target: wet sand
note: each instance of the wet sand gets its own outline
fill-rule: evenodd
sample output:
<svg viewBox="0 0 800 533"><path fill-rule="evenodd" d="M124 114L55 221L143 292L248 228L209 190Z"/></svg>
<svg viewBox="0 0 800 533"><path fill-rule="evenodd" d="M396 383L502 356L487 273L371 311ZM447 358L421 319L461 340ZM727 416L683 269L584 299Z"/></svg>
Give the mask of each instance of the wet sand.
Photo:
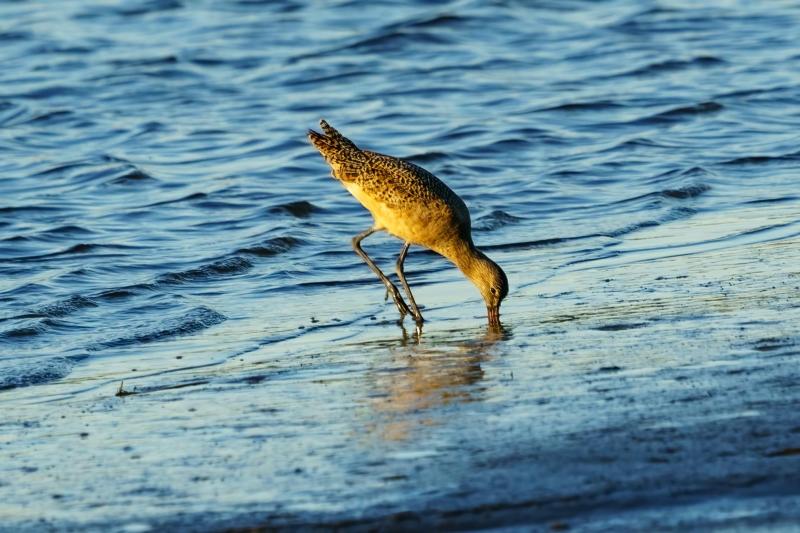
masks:
<svg viewBox="0 0 800 533"><path fill-rule="evenodd" d="M224 363L188 368L127 372L123 389L133 394L118 396L120 370L104 375L95 364L77 368L64 381L3 393L15 406L2 420L3 477L0 486L0 516L13 517L5 529L189 530L330 528L399 530L534 526L543 530L746 529L792 530L800 519L800 375L799 368L800 280L797 223L774 224L775 238L749 243L721 238L676 254L676 247L647 246L618 260L613 255L550 272L546 263L570 242L507 250L499 254L516 288L504 309L505 331L493 334L480 322L481 302L458 303L467 283L451 271L448 283L422 285L420 301L452 300L426 310L430 321L420 339L396 326L390 302L348 324L334 320L335 312L318 312L312 321L300 306L292 320L306 322L295 337L278 335ZM331 307L344 295L371 306L380 288L367 284L338 291ZM675 236L681 225L643 231L641 241L652 244ZM521 286L522 277L536 278L526 258L538 255L539 280ZM731 227L700 216L705 233Z"/></svg>

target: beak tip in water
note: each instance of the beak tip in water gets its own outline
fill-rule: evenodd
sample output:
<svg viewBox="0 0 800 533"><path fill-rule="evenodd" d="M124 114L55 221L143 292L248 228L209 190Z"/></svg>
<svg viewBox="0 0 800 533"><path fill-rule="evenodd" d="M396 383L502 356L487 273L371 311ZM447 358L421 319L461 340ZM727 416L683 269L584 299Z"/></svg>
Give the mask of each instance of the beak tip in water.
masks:
<svg viewBox="0 0 800 533"><path fill-rule="evenodd" d="M493 326L500 326L500 320L499 307L487 307L487 312L489 324Z"/></svg>

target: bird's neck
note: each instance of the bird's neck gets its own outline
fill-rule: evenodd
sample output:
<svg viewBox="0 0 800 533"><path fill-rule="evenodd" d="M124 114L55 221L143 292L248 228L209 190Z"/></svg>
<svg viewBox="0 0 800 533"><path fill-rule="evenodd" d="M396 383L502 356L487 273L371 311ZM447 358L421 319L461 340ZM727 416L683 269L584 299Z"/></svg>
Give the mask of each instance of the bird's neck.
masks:
<svg viewBox="0 0 800 533"><path fill-rule="evenodd" d="M488 259L482 252L475 247L471 240L464 240L458 242L451 247L444 255L456 265L464 274L468 278L474 282L481 264Z"/></svg>

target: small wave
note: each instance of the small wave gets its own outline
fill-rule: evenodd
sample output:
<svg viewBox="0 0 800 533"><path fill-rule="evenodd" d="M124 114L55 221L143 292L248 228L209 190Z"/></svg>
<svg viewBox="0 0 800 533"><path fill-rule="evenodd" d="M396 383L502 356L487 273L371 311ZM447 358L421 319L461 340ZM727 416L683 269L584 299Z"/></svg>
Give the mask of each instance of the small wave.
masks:
<svg viewBox="0 0 800 533"><path fill-rule="evenodd" d="M467 17L450 13L441 13L431 16L426 15L419 17L414 17L384 26L380 31L387 33L395 32L415 28L438 28L453 27L464 23L474 19Z"/></svg>
<svg viewBox="0 0 800 533"><path fill-rule="evenodd" d="M297 11L301 9L301 5L290 2L277 3L272 0L236 0L235 4L246 6L257 6L261 7L265 6L274 8L276 12L288 13Z"/></svg>
<svg viewBox="0 0 800 533"><path fill-rule="evenodd" d="M153 207L188 201L197 200L207 198L208 194L199 192L197 193L193 193L183 197L175 199L161 201L150 204L145 205L144 207Z"/></svg>
<svg viewBox="0 0 800 533"><path fill-rule="evenodd" d="M697 210L687 207L676 207L657 219L646 220L633 223L612 231L603 233L604 236L616 238L626 235L645 228L658 226L665 223L677 220L688 218L696 214Z"/></svg>
<svg viewBox="0 0 800 533"><path fill-rule="evenodd" d="M0 125L9 125L22 117L30 116L30 111L23 106L12 102L0 101Z"/></svg>
<svg viewBox="0 0 800 533"><path fill-rule="evenodd" d="M34 33L27 31L16 31L12 30L10 31L6 31L0 32L0 42L8 42L17 41L28 40L34 37Z"/></svg>
<svg viewBox="0 0 800 533"><path fill-rule="evenodd" d="M768 338L763 338L753 343L752 346L756 351L765 352L779 350L783 348L793 347L797 344L795 340L787 337L772 337Z"/></svg>
<svg viewBox="0 0 800 533"><path fill-rule="evenodd" d="M143 171L135 167L125 170L119 175L108 180L106 183L118 185L125 185L147 181L158 181L154 177Z"/></svg>
<svg viewBox="0 0 800 533"><path fill-rule="evenodd" d="M11 328L0 333L0 340L4 340L12 342L25 342L33 339L43 334L54 331L67 332L73 332L84 328L81 325L53 318L48 317L35 321L28 321L27 325L19 326ZM41 314L29 314L11 318L10 320L23 318L25 319L42 317Z"/></svg>
<svg viewBox="0 0 800 533"><path fill-rule="evenodd" d="M286 81L285 84L289 86L319 85L323 83L335 81L340 82L347 80L351 82L356 78L372 75L372 72L365 70L353 70L351 71L343 71L312 77L306 72L301 73L295 77Z"/></svg>
<svg viewBox="0 0 800 533"><path fill-rule="evenodd" d="M444 97L448 95L453 95L457 93L467 93L470 91L465 87L456 83L444 83L431 86L403 86L396 90L388 90L381 93L385 96L390 97L429 97L431 98Z"/></svg>
<svg viewBox="0 0 800 533"><path fill-rule="evenodd" d="M37 176L45 176L53 174L57 174L77 168L86 167L86 161L75 161L73 162L65 163L57 165L53 167L40 171L35 174Z"/></svg>
<svg viewBox="0 0 800 533"><path fill-rule="evenodd" d="M614 323L616 324L611 324L599 326L593 329L600 331L610 331L614 332L632 329L636 329L644 327L648 325L647 323Z"/></svg>
<svg viewBox="0 0 800 533"><path fill-rule="evenodd" d="M64 300L51 304L46 305L38 309L36 312L45 316L54 317L61 317L69 315L78 310L86 308L97 307L96 303L90 299L79 295L74 295Z"/></svg>
<svg viewBox="0 0 800 533"><path fill-rule="evenodd" d="M726 63L724 60L713 56L700 56L687 60L669 60L652 63L616 76L638 76L656 74L681 70L697 67L703 67L703 68L722 65Z"/></svg>
<svg viewBox="0 0 800 533"><path fill-rule="evenodd" d="M694 166L687 169L680 171L679 175L686 177L709 176L715 174L702 166Z"/></svg>
<svg viewBox="0 0 800 533"><path fill-rule="evenodd" d="M544 129L527 126L526 127L515 128L509 131L517 135L521 135L528 139L555 140L560 137L552 132Z"/></svg>
<svg viewBox="0 0 800 533"><path fill-rule="evenodd" d="M668 189L661 191L660 195L671 198L680 199L694 198L710 190L711 186L701 183L700 184L690 185L675 189Z"/></svg>
<svg viewBox="0 0 800 533"><path fill-rule="evenodd" d="M792 153L774 156L746 156L733 159L722 162L723 165L759 165L777 162L796 161L800 160L800 150Z"/></svg>
<svg viewBox="0 0 800 533"><path fill-rule="evenodd" d="M129 288L111 289L103 291L95 295L94 298L103 300L112 301L127 298L135 295L137 292L134 288L150 288L150 285L140 285L133 288Z"/></svg>
<svg viewBox="0 0 800 533"><path fill-rule="evenodd" d="M689 218L697 214L697 209L691 208L692 207L681 206L669 210L666 214L659 218L659 223L664 223Z"/></svg>
<svg viewBox="0 0 800 533"><path fill-rule="evenodd" d="M643 148L647 149L652 148L663 148L666 146L651 139L643 137L634 138L626 140L619 144L615 145L607 151L624 151L628 149L632 149Z"/></svg>
<svg viewBox="0 0 800 533"><path fill-rule="evenodd" d="M82 87L75 86L55 85L35 89L19 95L21 97L36 100L46 100L61 97L73 96L76 97L81 97L84 91Z"/></svg>
<svg viewBox="0 0 800 533"><path fill-rule="evenodd" d="M0 362L0 390L5 390L42 384L64 378L69 374L76 363L80 358L54 357L53 358L39 359L21 361L18 359Z"/></svg>
<svg viewBox="0 0 800 533"><path fill-rule="evenodd" d="M12 258L7 260L17 262L21 261L44 260L64 256L84 254L97 251L110 250L133 250L139 247L129 245L90 243L79 243L62 250L50 253L32 256L28 256ZM107 256L114 254L104 254Z"/></svg>
<svg viewBox="0 0 800 533"><path fill-rule="evenodd" d="M55 236L59 237L66 236L81 236L92 235L95 233L88 229L75 225L64 225L42 231L37 236Z"/></svg>
<svg viewBox="0 0 800 533"><path fill-rule="evenodd" d="M780 86L761 88L745 89L722 93L715 96L716 99L745 97L775 93L786 92L794 89L795 88L781 85Z"/></svg>
<svg viewBox="0 0 800 533"><path fill-rule="evenodd" d="M89 351L98 351L105 348L116 348L130 345L151 343L177 337L186 336L202 331L225 321L227 317L205 306L201 306L193 309L184 315L175 319L169 320L154 328L144 330L129 336L120 337L112 340L98 343L90 347Z"/></svg>
<svg viewBox="0 0 800 533"><path fill-rule="evenodd" d="M165 56L153 57L149 58L125 59L119 59L111 60L109 64L117 68L147 66L173 65L179 62L178 58L174 55L167 55Z"/></svg>
<svg viewBox="0 0 800 533"><path fill-rule="evenodd" d="M706 178L711 176L715 176L715 173L701 166L694 166L687 169L676 168L657 174L649 181L653 183L661 183L665 181L673 181L679 178Z"/></svg>
<svg viewBox="0 0 800 533"><path fill-rule="evenodd" d="M426 45L449 45L452 41L443 35L425 31L411 31L402 28L394 31L384 30L376 35L356 40L342 45L295 55L286 59L287 64L294 64L304 60L328 56L338 53L354 51L362 53L397 52L409 47L418 47Z"/></svg>
<svg viewBox="0 0 800 533"><path fill-rule="evenodd" d="M693 115L716 112L721 110L725 107L723 105L713 101L709 101L694 105L680 107L655 115L662 117L678 117L688 115Z"/></svg>
<svg viewBox="0 0 800 533"><path fill-rule="evenodd" d="M283 212L288 213L298 218L306 218L315 212L321 211L321 209L308 201L296 201L274 206L269 209L269 213L281 213Z"/></svg>
<svg viewBox="0 0 800 533"><path fill-rule="evenodd" d="M395 51L407 45L416 46L427 44L442 45L451 44L450 40L444 36L433 33L425 32L412 32L400 30L386 32L370 37L359 40L342 47L340 51L349 50L357 50L367 52L390 51Z"/></svg>
<svg viewBox="0 0 800 533"><path fill-rule="evenodd" d="M0 339L12 341L21 341L35 337L47 331L47 326L40 322L32 325L16 327L0 332Z"/></svg>
<svg viewBox="0 0 800 533"><path fill-rule="evenodd" d="M75 295L63 300L50 304L43 305L32 312L9 318L10 319L36 318L47 317L55 318L69 315L81 309L93 307L97 307L97 305L92 299L79 295ZM41 322L37 326L21 328L16 333L12 332L6 332L8 337L34 336L42 332L47 324L46 322Z"/></svg>
<svg viewBox="0 0 800 533"><path fill-rule="evenodd" d="M0 242L13 243L28 242L34 239L30 238L32 237L21 235L16 235L0 239Z"/></svg>
<svg viewBox="0 0 800 533"><path fill-rule="evenodd" d="M488 144L473 148L471 149L480 152L499 152L503 153L527 147L531 144L528 139L518 138L509 138L492 142Z"/></svg>
<svg viewBox="0 0 800 533"><path fill-rule="evenodd" d="M523 218L512 215L500 210L495 210L488 214L479 218L474 228L479 231L492 231L501 227L516 223L524 219Z"/></svg>
<svg viewBox="0 0 800 533"><path fill-rule="evenodd" d="M61 208L52 206L44 206L28 205L26 206L12 206L0 207L0 216L7 215L12 215L12 216L24 214L49 214L61 212Z"/></svg>
<svg viewBox="0 0 800 533"><path fill-rule="evenodd" d="M466 138L473 137L486 133L486 130L467 126L461 126L452 129L440 136L444 140L458 140Z"/></svg>
<svg viewBox="0 0 800 533"><path fill-rule="evenodd" d="M715 113L723 109L723 105L713 101L707 101L695 105L683 106L675 108L644 118L633 121L633 123L642 124L656 124L666 122L670 122L700 115Z"/></svg>
<svg viewBox="0 0 800 533"><path fill-rule="evenodd" d="M403 159L411 162L417 164L423 164L431 162L447 160L451 158L449 155L445 153L436 151L432 151L430 152L426 152L405 157Z"/></svg>
<svg viewBox="0 0 800 533"><path fill-rule="evenodd" d="M617 229L605 233L603 234L607 236L616 238L645 228L659 226L661 222L654 220L646 220L639 222L633 223Z"/></svg>
<svg viewBox="0 0 800 533"><path fill-rule="evenodd" d="M206 265L196 268L180 272L170 273L159 275L156 281L157 284L178 284L212 279L234 275L244 272L252 268L253 264L247 259L238 256L225 259Z"/></svg>
<svg viewBox="0 0 800 533"><path fill-rule="evenodd" d="M88 162L82 166L87 167L86 171L70 174L69 179L75 183L90 183L94 182L103 183L107 183L116 178L129 172L138 170L133 165L126 163L121 165L116 163L110 164L103 162L99 163L93 162Z"/></svg>
<svg viewBox="0 0 800 533"><path fill-rule="evenodd" d="M524 250L543 247L552 246L567 242L608 236L604 234L591 234L579 236L556 238L541 239L530 241L526 241L489 245L485 245L479 246L483 250L500 250L504 251L517 250Z"/></svg>
<svg viewBox="0 0 800 533"><path fill-rule="evenodd" d="M253 375L248 375L234 378L227 381L227 383L236 384L240 384L255 385L263 382L271 377L269 374L255 374Z"/></svg>
<svg viewBox="0 0 800 533"><path fill-rule="evenodd" d="M205 200L196 202L195 206L200 209L218 210L229 209L248 209L253 207L253 205L248 203L238 203L229 201L215 200Z"/></svg>
<svg viewBox="0 0 800 533"><path fill-rule="evenodd" d="M148 181L157 181L155 178L128 161L108 154L81 160L62 163L37 172L36 176L49 176L53 175L65 178L76 184L91 183L95 182L113 185L126 185Z"/></svg>
<svg viewBox="0 0 800 533"><path fill-rule="evenodd" d="M799 235L800 220L785 223L769 225L704 240L698 240L681 244L658 245L651 247L643 247L632 250L607 252L593 257L588 257L569 262L564 266L599 261L608 264L603 260L617 258L625 254L627 259L626 264L647 261L651 261L668 257L676 257L706 252L710 250L719 250L746 244L771 242L795 238ZM673 215L677 218L687 216L679 212L674 212ZM613 262L619 264L618 260ZM685 212L690 213L691 209Z"/></svg>
<svg viewBox="0 0 800 533"><path fill-rule="evenodd" d="M65 122L65 119L69 119L74 117L74 112L67 110L57 110L37 115L31 118L27 123L43 125L52 125Z"/></svg>
<svg viewBox="0 0 800 533"><path fill-rule="evenodd" d="M622 107L622 105L609 100L600 100L598 101L566 103L554 106L539 109L538 111L565 111L572 112L583 111L604 110Z"/></svg>
<svg viewBox="0 0 800 533"><path fill-rule="evenodd" d="M608 205L618 205L641 201L646 199L657 198L665 198L682 200L695 198L712 189L710 185L701 182L687 185L675 188L669 188L658 191L651 192L627 198L613 202Z"/></svg>
<svg viewBox="0 0 800 533"><path fill-rule="evenodd" d="M269 257L281 254L303 243L303 241L293 237L285 236L270 239L256 246L236 250L236 254L242 254L253 255L261 257Z"/></svg>
<svg viewBox="0 0 800 533"><path fill-rule="evenodd" d="M179 0L148 0L137 4L134 3L119 7L115 7L114 10L117 14L128 17L132 17L144 15L155 12L179 9L184 7L183 3Z"/></svg>
<svg viewBox="0 0 800 533"><path fill-rule="evenodd" d="M187 68L162 68L155 70L142 72L138 74L141 76L159 79L180 80L203 80L204 76ZM183 98L182 103L191 104L197 103L197 101L191 97L187 96Z"/></svg>
<svg viewBox="0 0 800 533"><path fill-rule="evenodd" d="M747 204L756 204L775 203L792 202L800 200L800 196L788 195L790 196L786 196L774 198L768 198L752 200L743 203Z"/></svg>
<svg viewBox="0 0 800 533"><path fill-rule="evenodd" d="M245 55L240 57L232 57L219 60L218 64L228 68L233 68L239 70L252 70L264 65L265 59L259 55L253 56ZM193 59L192 62L200 61L200 59ZM203 58L204 61L209 59Z"/></svg>
<svg viewBox="0 0 800 533"><path fill-rule="evenodd" d="M458 15L445 13L433 16L433 17L415 20L402 23L403 27L431 28L450 27L462 24L471 20L471 18Z"/></svg>

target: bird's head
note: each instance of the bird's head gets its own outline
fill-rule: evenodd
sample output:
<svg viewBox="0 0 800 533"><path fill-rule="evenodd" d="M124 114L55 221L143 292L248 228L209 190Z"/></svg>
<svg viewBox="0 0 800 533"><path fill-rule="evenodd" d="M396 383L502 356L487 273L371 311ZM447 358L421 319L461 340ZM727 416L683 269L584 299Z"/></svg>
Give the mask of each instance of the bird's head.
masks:
<svg viewBox="0 0 800 533"><path fill-rule="evenodd" d="M490 325L495 326L499 326L499 309L501 303L508 293L509 287L506 275L502 269L493 261L481 252L476 250L476 254L469 268L465 273L476 286L480 292L486 304L488 317Z"/></svg>

